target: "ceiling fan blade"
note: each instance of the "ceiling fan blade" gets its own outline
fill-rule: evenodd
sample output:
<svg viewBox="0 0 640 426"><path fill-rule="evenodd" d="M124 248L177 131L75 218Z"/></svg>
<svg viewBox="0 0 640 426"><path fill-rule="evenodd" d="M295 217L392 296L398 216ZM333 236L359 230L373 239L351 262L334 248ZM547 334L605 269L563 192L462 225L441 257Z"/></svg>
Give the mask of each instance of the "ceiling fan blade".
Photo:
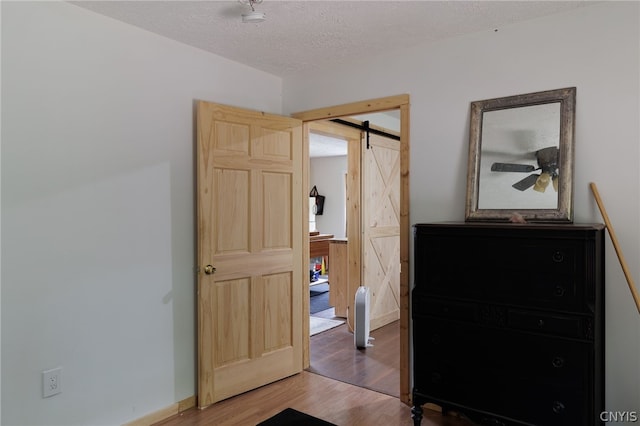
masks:
<svg viewBox="0 0 640 426"><path fill-rule="evenodd" d="M540 175L534 174L532 174L528 176L512 185L512 187L518 190L523 191L533 186L536 182L539 176Z"/></svg>
<svg viewBox="0 0 640 426"><path fill-rule="evenodd" d="M519 172L528 173L534 171L535 167L531 165L518 164L508 163L499 163L497 162L492 164L491 171L500 172Z"/></svg>

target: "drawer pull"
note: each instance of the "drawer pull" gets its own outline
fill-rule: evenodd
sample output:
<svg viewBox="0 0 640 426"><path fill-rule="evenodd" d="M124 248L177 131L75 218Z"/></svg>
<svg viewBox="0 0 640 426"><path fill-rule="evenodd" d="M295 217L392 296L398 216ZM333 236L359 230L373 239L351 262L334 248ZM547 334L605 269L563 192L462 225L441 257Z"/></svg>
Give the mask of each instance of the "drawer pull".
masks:
<svg viewBox="0 0 640 426"><path fill-rule="evenodd" d="M558 285L555 287L554 294L556 297L560 297L564 296L565 292L565 287L561 285Z"/></svg>
<svg viewBox="0 0 640 426"><path fill-rule="evenodd" d="M562 336L581 338L585 337L585 320L575 316L557 314L548 316L541 313L536 313L517 310L513 310L509 312L509 319L508 326L515 329L554 334ZM549 362L553 359L549 357Z"/></svg>
<svg viewBox="0 0 640 426"><path fill-rule="evenodd" d="M558 356L556 357L554 357L552 361L552 364L554 368L560 368L564 366L565 362L563 358Z"/></svg>
<svg viewBox="0 0 640 426"><path fill-rule="evenodd" d="M564 258L564 256L562 252L561 251L557 251L553 254L552 258L554 262L559 263L563 262Z"/></svg>
<svg viewBox="0 0 640 426"><path fill-rule="evenodd" d="M552 408L553 412L557 414L560 414L564 412L565 408L564 404L558 401L554 401Z"/></svg>
<svg viewBox="0 0 640 426"><path fill-rule="evenodd" d="M431 343L435 346L439 345L441 342L441 338L439 334L433 334L431 338Z"/></svg>

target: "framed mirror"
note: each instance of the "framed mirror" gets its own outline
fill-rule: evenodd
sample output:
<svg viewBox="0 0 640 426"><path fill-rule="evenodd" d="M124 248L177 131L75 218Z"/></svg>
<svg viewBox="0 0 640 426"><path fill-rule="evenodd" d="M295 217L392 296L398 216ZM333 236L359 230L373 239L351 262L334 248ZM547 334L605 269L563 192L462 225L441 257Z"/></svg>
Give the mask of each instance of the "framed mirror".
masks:
<svg viewBox="0 0 640 426"><path fill-rule="evenodd" d="M470 114L470 134L465 221L476 221L572 222L575 99L576 87L566 88L472 102Z"/></svg>

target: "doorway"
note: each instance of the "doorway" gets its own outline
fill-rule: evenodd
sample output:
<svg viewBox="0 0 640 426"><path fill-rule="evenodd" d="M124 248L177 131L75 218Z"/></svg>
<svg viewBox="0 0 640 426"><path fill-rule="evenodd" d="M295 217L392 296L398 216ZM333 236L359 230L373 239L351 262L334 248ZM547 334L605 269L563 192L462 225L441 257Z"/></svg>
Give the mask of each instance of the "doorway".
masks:
<svg viewBox="0 0 640 426"><path fill-rule="evenodd" d="M409 164L409 95L400 95L392 97L373 100L292 114L293 117L303 120L304 124L305 143L303 149L307 164L307 170L303 175L308 176L309 140L308 135L312 124L329 119L357 116L370 113L393 110L397 109L400 113L400 165L399 169L400 179L400 191L398 208L400 221L400 263L399 267L400 283L400 290L398 295L399 311L400 318L397 324L399 330L398 351L400 358L400 398L405 404L410 404L409 377L409 305L408 292L409 216L408 178ZM354 265L352 259L360 258L362 251L360 235L353 235L353 248L350 243L349 253L355 253L349 257L349 285L361 286L360 265ZM307 335L304 354L304 368L310 368L310 340ZM348 220L361 220L361 212L358 205L353 209L347 209ZM305 320L309 319L308 303L305 308ZM309 187L308 177L303 187ZM351 278L357 276L357 281Z"/></svg>
<svg viewBox="0 0 640 426"><path fill-rule="evenodd" d="M352 145L360 146L360 130L327 121L309 123L309 186L316 189L323 197L323 209L313 209L317 199L310 197L309 233L310 243L310 275L315 272L310 283L310 331L312 336L346 323L347 301L346 302L348 267L347 256L349 237L354 238L354 231L346 228L359 225L351 219L347 220L347 212L355 208L349 204L360 197L357 190L358 179L349 180L358 170L349 166L354 160L353 155L356 151Z"/></svg>
<svg viewBox="0 0 640 426"><path fill-rule="evenodd" d="M309 172L311 185L330 195L322 215L310 214L311 256L315 253L314 246L318 242L314 231L326 236L335 236L330 242L327 273L311 283L310 312L311 335L310 346L310 366L308 371L396 397L400 397L399 310L399 181L400 113L398 109L379 113L311 123L309 136L310 156ZM368 312L370 331L369 335L374 341L366 348L356 348L354 344L354 291L361 282L370 293ZM348 277L348 264L352 262L360 264L361 278ZM359 242L360 252L352 259L347 256L348 246L355 241ZM362 211L360 220L345 221L347 210ZM311 263L320 265L321 259L312 259ZM348 233L352 239L345 238Z"/></svg>

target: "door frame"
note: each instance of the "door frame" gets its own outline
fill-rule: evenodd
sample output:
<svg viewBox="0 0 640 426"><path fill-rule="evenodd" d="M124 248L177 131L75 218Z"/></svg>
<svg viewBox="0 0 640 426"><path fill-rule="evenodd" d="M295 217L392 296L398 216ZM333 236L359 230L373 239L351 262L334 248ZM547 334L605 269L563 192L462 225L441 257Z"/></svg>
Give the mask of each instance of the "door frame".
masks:
<svg viewBox="0 0 640 426"><path fill-rule="evenodd" d="M407 405L411 405L410 378L410 338L409 327L410 323L409 310L409 257L410 235L409 204L409 157L410 101L408 93L394 96L380 98L293 113L291 117L303 120L303 187L305 198L309 185L309 123L316 121L397 109L400 111L400 265L400 400ZM308 203L304 203L303 237L304 241L302 249L309 253ZM303 368L308 368L310 361L310 340L308 331L304 335L303 348ZM309 303L308 298L302 298L306 301L303 305L303 326L305 330L309 330ZM301 285L309 286L304 281Z"/></svg>

